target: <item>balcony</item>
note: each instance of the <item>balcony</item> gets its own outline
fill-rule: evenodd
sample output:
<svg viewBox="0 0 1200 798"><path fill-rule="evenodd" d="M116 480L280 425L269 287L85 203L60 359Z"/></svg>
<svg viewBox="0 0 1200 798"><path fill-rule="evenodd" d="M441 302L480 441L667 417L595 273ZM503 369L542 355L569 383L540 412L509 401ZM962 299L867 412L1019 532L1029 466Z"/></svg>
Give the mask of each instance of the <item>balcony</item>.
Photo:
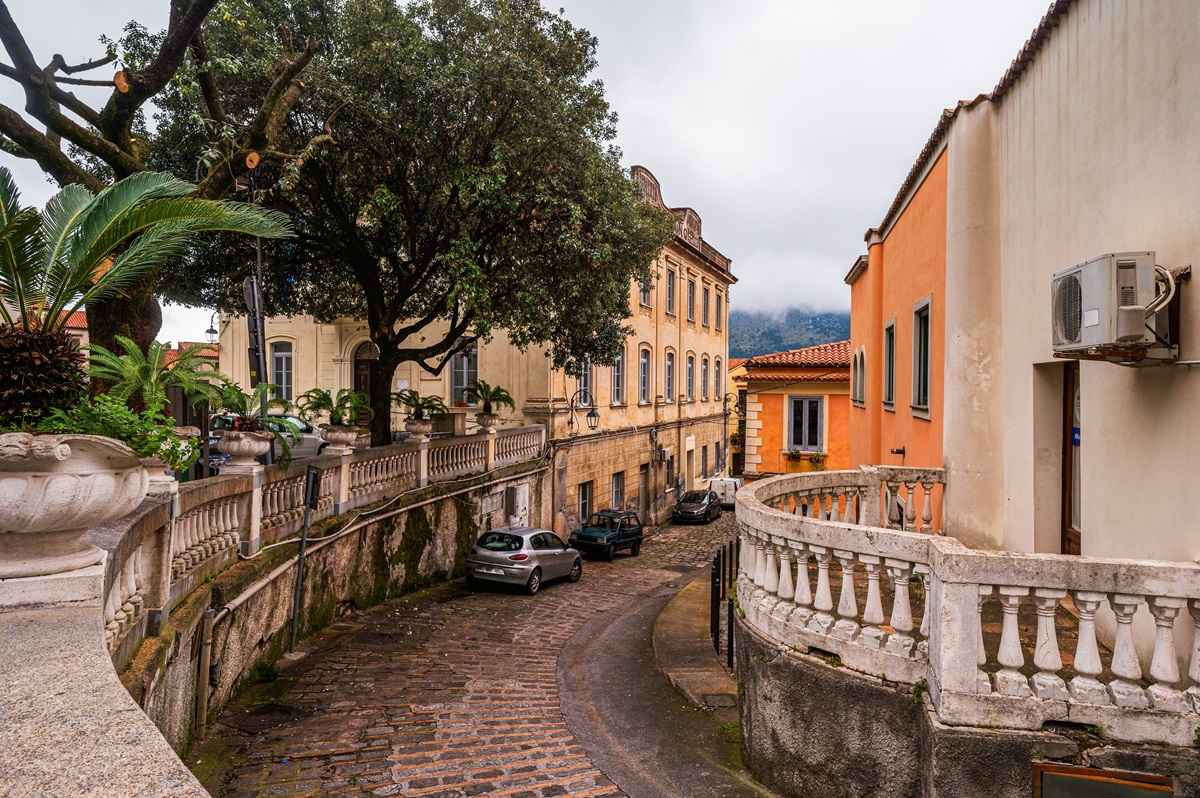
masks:
<svg viewBox="0 0 1200 798"><path fill-rule="evenodd" d="M1059 722L1102 729L1105 739L1192 747L1200 724L1200 565L974 550L951 537L932 534L934 497L946 480L943 470L869 467L862 470L786 475L751 484L737 494L737 516L742 534L738 598L746 626L761 639L786 649L823 655L830 661L883 680L912 685L946 726L1036 730ZM1136 631L1135 616L1147 612L1154 623ZM1097 615L1113 633L1097 636ZM1191 638L1190 653L1177 651L1177 635L1184 647Z"/></svg>

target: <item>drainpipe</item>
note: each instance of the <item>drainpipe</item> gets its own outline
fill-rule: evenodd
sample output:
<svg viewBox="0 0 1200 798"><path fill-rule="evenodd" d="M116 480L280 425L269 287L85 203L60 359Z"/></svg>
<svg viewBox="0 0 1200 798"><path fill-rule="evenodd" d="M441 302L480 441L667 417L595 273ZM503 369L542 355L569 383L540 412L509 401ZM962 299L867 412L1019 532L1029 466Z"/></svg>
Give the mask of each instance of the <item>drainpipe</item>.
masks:
<svg viewBox="0 0 1200 798"><path fill-rule="evenodd" d="M197 677L197 686L195 720L195 738L199 741L204 741L206 732L206 720L210 687L210 674L211 652L215 614L214 609L210 608L205 611L202 622L201 645Z"/></svg>

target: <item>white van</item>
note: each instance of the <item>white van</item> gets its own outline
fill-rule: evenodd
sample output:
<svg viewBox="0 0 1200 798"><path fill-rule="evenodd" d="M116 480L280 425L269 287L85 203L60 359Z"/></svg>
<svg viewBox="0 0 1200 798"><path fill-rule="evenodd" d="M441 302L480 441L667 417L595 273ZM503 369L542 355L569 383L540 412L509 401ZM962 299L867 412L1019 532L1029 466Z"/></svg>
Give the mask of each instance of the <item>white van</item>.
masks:
<svg viewBox="0 0 1200 798"><path fill-rule="evenodd" d="M736 493L743 485L745 481L741 478L731 478L713 478L710 482L710 490L716 493L723 507L730 508L734 507Z"/></svg>

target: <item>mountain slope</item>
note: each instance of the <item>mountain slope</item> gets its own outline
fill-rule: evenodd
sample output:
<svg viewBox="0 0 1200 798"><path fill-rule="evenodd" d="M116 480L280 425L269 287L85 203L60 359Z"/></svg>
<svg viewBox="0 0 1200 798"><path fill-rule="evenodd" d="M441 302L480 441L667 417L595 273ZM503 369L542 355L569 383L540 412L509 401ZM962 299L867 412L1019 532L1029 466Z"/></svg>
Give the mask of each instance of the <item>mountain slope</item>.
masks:
<svg viewBox="0 0 1200 798"><path fill-rule="evenodd" d="M850 314L846 312L827 312L795 307L787 310L781 314L732 310L729 314L729 358L744 358L781 351L848 339L850 335Z"/></svg>

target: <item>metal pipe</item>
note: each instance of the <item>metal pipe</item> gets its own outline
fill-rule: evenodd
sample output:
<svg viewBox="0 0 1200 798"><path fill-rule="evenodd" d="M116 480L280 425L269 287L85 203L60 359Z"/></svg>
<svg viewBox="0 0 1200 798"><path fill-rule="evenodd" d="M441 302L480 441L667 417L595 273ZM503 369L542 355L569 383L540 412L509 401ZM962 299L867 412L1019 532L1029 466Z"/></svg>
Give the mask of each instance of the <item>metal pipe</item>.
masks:
<svg viewBox="0 0 1200 798"><path fill-rule="evenodd" d="M202 622L201 641L197 678L196 710L195 725L195 736L198 741L203 741L205 737L211 674L211 654L213 631L215 620L214 609L210 608L205 611Z"/></svg>
<svg viewBox="0 0 1200 798"><path fill-rule="evenodd" d="M303 524L299 551L296 558L297 568L291 627L291 635L289 647L289 652L294 652L298 633L298 620L301 604L303 584L304 567L311 513L311 505L306 502L304 511Z"/></svg>

